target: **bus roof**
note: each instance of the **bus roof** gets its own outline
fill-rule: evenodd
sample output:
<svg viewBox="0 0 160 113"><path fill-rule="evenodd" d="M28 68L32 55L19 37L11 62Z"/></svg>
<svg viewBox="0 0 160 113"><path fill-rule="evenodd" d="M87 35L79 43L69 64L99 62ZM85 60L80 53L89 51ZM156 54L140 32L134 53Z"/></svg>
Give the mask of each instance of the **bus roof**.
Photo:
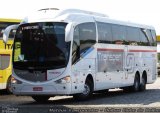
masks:
<svg viewBox="0 0 160 113"><path fill-rule="evenodd" d="M17 22L18 23L22 21L20 19L16 19L6 18L0 18L0 22Z"/></svg>
<svg viewBox="0 0 160 113"><path fill-rule="evenodd" d="M107 15L95 12L87 11L76 9L70 9L60 10L56 8L48 8L44 9L38 10L38 12L27 17L21 22L23 23L42 22L57 21L70 22L74 21L75 18L79 16L90 17L94 17L95 21L97 21L109 23L121 25L136 27L151 29L155 29L154 28L153 26L145 25L129 22L121 21L109 18Z"/></svg>
<svg viewBox="0 0 160 113"><path fill-rule="evenodd" d="M154 30L154 27L150 25L140 24L131 22L127 21L129 22L125 21L122 21L109 18L95 17L95 20L101 22L110 23L115 24L128 26L135 27L143 28L152 29Z"/></svg>

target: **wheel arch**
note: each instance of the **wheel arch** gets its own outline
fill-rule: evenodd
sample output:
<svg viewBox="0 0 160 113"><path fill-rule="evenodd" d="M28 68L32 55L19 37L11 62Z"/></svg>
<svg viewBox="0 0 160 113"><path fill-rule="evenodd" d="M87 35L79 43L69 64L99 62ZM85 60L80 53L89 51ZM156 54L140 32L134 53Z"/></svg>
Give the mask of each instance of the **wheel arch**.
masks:
<svg viewBox="0 0 160 113"><path fill-rule="evenodd" d="M94 90L94 80L92 74L88 74L86 78L85 82L88 80L90 80L92 84L92 90Z"/></svg>

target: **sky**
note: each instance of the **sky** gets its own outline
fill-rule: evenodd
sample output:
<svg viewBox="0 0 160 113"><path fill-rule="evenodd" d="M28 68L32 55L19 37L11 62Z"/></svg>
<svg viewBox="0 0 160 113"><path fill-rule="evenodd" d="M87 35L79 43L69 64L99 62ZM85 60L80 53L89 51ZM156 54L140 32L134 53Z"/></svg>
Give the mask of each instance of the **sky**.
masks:
<svg viewBox="0 0 160 113"><path fill-rule="evenodd" d="M143 24L150 25L154 26L156 30L157 34L159 34L160 36L160 0L0 0L1 5L0 8L0 18L13 18L22 19L26 16L31 14L31 13L40 9L47 8L57 8L61 9L66 8L73 8L91 11L103 13L107 15L111 18L118 20L126 21Z"/></svg>

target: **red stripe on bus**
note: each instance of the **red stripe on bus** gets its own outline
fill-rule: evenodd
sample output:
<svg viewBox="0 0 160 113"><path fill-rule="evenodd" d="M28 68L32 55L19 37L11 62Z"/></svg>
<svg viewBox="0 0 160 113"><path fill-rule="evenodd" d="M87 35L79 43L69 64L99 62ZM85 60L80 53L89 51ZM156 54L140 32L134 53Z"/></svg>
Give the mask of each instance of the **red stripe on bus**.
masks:
<svg viewBox="0 0 160 113"><path fill-rule="evenodd" d="M101 48L97 48L97 51L107 51L120 52L124 52L124 50L122 49L107 49ZM129 50L129 52L157 52L157 50Z"/></svg>
<svg viewBox="0 0 160 113"><path fill-rule="evenodd" d="M124 50L122 49L108 49L98 48L97 51L106 51L119 52L124 52Z"/></svg>
<svg viewBox="0 0 160 113"><path fill-rule="evenodd" d="M157 50L129 50L129 52L157 52Z"/></svg>

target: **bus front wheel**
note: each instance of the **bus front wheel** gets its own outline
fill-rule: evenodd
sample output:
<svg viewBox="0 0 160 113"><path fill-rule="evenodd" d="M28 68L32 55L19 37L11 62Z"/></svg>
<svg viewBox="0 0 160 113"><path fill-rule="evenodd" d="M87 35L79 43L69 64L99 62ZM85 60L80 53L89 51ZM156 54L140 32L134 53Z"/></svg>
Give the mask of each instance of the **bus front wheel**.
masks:
<svg viewBox="0 0 160 113"><path fill-rule="evenodd" d="M93 90L93 86L92 88L93 84L89 79L87 79L84 86L84 91L82 93L73 95L73 97L77 100L86 100L90 98L92 94Z"/></svg>

